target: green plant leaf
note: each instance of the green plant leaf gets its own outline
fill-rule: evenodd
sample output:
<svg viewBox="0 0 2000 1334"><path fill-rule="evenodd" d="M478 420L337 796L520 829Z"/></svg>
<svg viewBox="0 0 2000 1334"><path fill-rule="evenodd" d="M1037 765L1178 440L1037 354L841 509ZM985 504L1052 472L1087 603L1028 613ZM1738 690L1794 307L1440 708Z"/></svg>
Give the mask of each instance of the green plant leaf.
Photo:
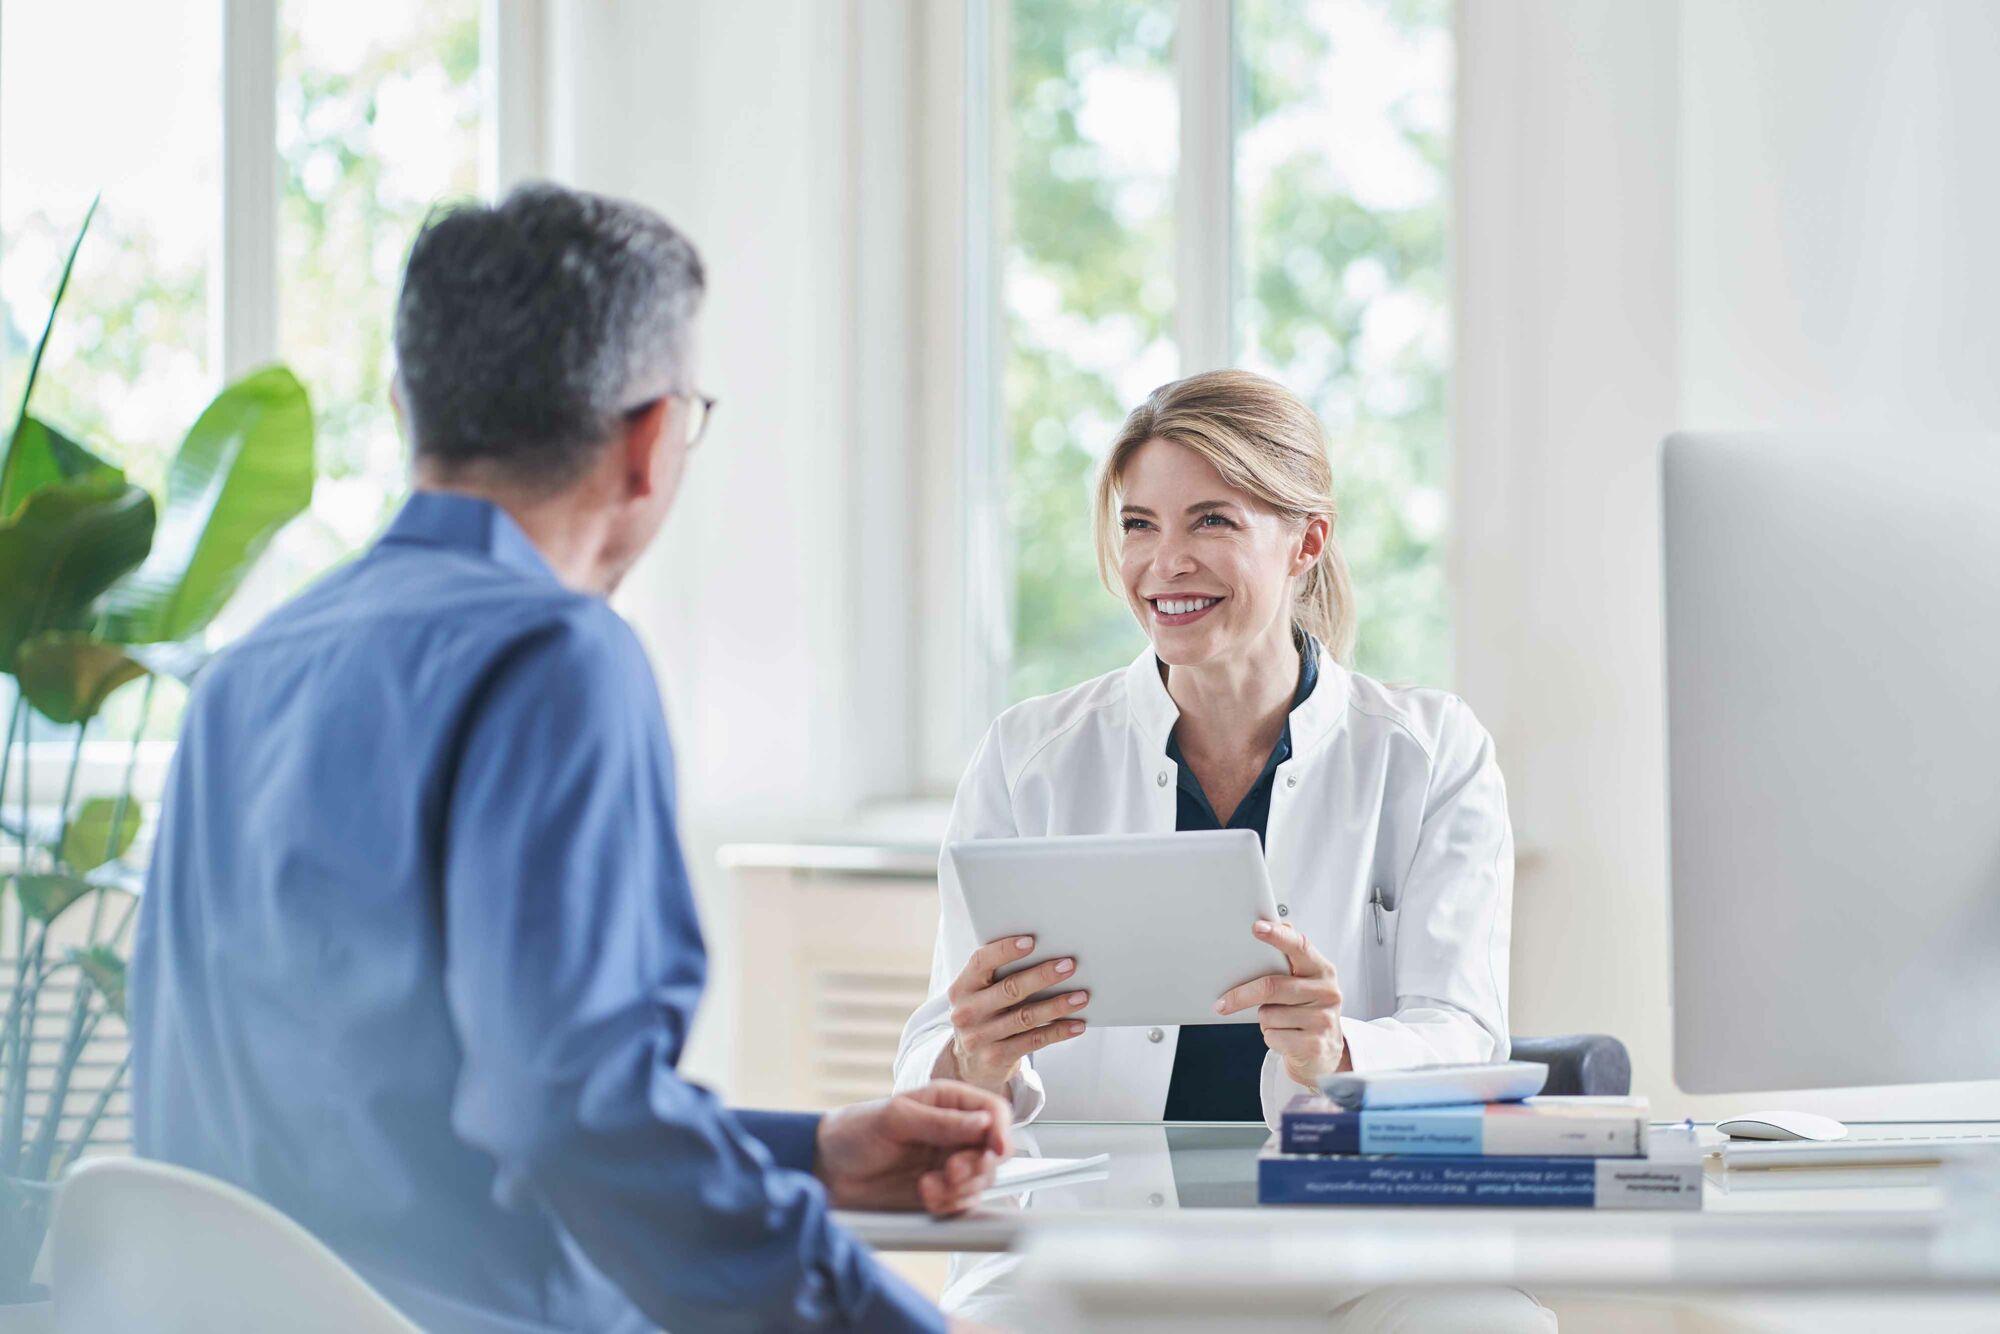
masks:
<svg viewBox="0 0 2000 1334"><path fill-rule="evenodd" d="M126 1017L126 964L107 946L95 946L88 949L71 949L64 955L67 962L76 966L105 997L109 1010L122 1018Z"/></svg>
<svg viewBox="0 0 2000 1334"><path fill-rule="evenodd" d="M84 722L96 716L109 696L118 688L147 674L147 669L119 647L76 631L47 631L22 644L16 654L15 669L21 692L35 708L53 722L66 725Z"/></svg>
<svg viewBox="0 0 2000 1334"><path fill-rule="evenodd" d="M188 686L213 655L197 639L180 643L134 644L127 646L129 656L155 675L179 681Z"/></svg>
<svg viewBox="0 0 2000 1334"><path fill-rule="evenodd" d="M58 482L100 478L123 482L124 472L96 456L49 424L31 416L23 418L13 440L7 473L0 483L0 517L12 516L31 493L45 485Z"/></svg>
<svg viewBox="0 0 2000 1334"><path fill-rule="evenodd" d="M142 824L138 801L98 797L85 802L66 830L62 850L63 860L73 874L82 875L123 855L132 845ZM114 820L117 826L114 840Z"/></svg>
<svg viewBox="0 0 2000 1334"><path fill-rule="evenodd" d="M18 464L19 447L23 444L23 428L28 420L28 411L42 362L81 247L97 208L100 197L94 196L86 212L63 268L44 328L31 359L13 432L9 436L7 457L0 461L0 496L16 496L24 498L33 488L16 488L12 480ZM0 507L0 517L12 514L12 507Z"/></svg>
<svg viewBox="0 0 2000 1334"><path fill-rule="evenodd" d="M91 602L144 560L153 540L155 513L152 497L139 487L99 477L46 485L31 493L11 520L0 521L0 672L13 672L18 649L26 640L48 629L82 629Z"/></svg>
<svg viewBox="0 0 2000 1334"><path fill-rule="evenodd" d="M163 516L149 559L105 597L109 637L128 644L187 640L202 630L226 602L274 534L309 505L314 481L313 424L307 393L288 369L275 366L249 375L219 393L190 430L169 470Z"/></svg>
<svg viewBox="0 0 2000 1334"><path fill-rule="evenodd" d="M15 891L27 918L45 923L51 922L64 911L97 887L76 876L53 874L30 874L11 877Z"/></svg>

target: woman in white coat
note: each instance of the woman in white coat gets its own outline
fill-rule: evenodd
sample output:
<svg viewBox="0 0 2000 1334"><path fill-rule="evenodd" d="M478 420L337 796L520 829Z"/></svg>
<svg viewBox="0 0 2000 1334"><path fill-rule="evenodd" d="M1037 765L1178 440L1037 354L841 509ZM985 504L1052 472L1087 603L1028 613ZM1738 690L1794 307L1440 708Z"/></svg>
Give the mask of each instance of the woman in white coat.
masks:
<svg viewBox="0 0 2000 1334"><path fill-rule="evenodd" d="M940 875L941 919L930 995L905 1027L895 1071L899 1090L950 1076L1011 1097L1016 1119L1267 1120L1326 1073L1504 1058L1513 843L1491 740L1460 700L1442 691L1385 686L1343 666L1355 629L1353 601L1334 529L1337 512L1322 428L1309 408L1275 382L1230 370L1164 385L1131 414L1108 455L1096 495L1100 569L1145 629L1152 646L1127 668L1009 709L990 726L958 789L947 840L1252 827L1261 836L1281 919L1254 928L1283 953L1289 968L1220 997L1218 1012L1256 1008L1259 1025L1094 1029L1073 1015L1087 1002L1087 975L1069 992L1035 1004L1021 998L1075 976L1073 961L1061 958L995 983L996 968L1032 949L1030 939L976 941L948 857Z"/></svg>

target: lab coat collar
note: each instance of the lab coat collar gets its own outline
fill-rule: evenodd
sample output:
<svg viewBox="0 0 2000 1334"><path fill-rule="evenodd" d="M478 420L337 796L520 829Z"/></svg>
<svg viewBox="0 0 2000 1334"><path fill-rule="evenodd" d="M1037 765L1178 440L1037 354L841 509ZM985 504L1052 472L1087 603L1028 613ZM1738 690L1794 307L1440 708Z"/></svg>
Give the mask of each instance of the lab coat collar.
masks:
<svg viewBox="0 0 2000 1334"><path fill-rule="evenodd" d="M1151 648L1140 653L1127 670L1127 696L1133 720L1147 755L1166 755L1168 741L1179 716L1178 709L1165 685L1159 661Z"/></svg>
<svg viewBox="0 0 2000 1334"><path fill-rule="evenodd" d="M1310 695L1293 709L1289 717L1293 757L1302 755L1330 734L1345 716L1350 689L1349 673L1315 636L1312 642L1317 655L1319 680ZM1150 648L1142 652L1127 670L1127 696L1132 717L1148 754L1165 754L1168 742L1180 713L1166 687L1157 656Z"/></svg>
<svg viewBox="0 0 2000 1334"><path fill-rule="evenodd" d="M412 544L481 552L506 567L527 575L559 583L557 575L513 518L492 502L466 494L420 490L413 492L379 540L383 544Z"/></svg>
<svg viewBox="0 0 2000 1334"><path fill-rule="evenodd" d="M1312 693L1295 707L1290 716L1293 758L1302 755L1334 732L1345 717L1351 690L1350 673L1342 664L1336 661L1323 642L1313 636L1312 642L1317 655L1318 681Z"/></svg>

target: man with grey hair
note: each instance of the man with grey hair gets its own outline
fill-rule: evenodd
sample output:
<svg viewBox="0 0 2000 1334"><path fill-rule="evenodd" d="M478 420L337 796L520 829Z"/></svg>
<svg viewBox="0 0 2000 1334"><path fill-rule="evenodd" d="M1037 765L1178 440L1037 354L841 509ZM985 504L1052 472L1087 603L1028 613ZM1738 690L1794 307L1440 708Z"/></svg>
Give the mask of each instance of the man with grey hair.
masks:
<svg viewBox="0 0 2000 1334"><path fill-rule="evenodd" d="M416 492L374 547L268 619L209 666L191 697L140 919L131 979L137 1147L265 1197L335 1247L426 1329L452 1331L859 1328L936 1329L941 1317L829 1218L831 1207L961 1210L977 1199L1008 1145L1008 1111L996 1097L953 1083L817 1116L727 1111L675 1070L704 980L705 958L675 826L675 775L660 702L641 646L604 600L655 535L714 404L695 389L695 318L704 280L694 249L661 218L637 206L547 186L435 214L413 244L397 312L398 406L414 445Z"/></svg>

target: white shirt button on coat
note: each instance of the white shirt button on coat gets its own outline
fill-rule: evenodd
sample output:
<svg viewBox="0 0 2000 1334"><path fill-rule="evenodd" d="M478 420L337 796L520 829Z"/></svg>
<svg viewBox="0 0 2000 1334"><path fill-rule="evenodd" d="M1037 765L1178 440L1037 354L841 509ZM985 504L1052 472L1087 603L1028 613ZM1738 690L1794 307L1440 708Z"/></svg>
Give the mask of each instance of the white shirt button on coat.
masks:
<svg viewBox="0 0 2000 1334"><path fill-rule="evenodd" d="M1288 775L1286 779L1286 784L1287 788L1296 788L1298 780L1296 775Z"/></svg>
<svg viewBox="0 0 2000 1334"><path fill-rule="evenodd" d="M1157 785L1162 787L1166 786L1169 780L1169 774L1165 771L1161 771L1157 776Z"/></svg>
<svg viewBox="0 0 2000 1334"><path fill-rule="evenodd" d="M1289 915L1289 908L1287 904L1282 903L1278 905L1278 913L1281 918L1287 918Z"/></svg>
<svg viewBox="0 0 2000 1334"><path fill-rule="evenodd" d="M1162 1029L1156 1027L1149 1030L1147 1034L1148 1041L1152 1043L1161 1043L1165 1037Z"/></svg>

